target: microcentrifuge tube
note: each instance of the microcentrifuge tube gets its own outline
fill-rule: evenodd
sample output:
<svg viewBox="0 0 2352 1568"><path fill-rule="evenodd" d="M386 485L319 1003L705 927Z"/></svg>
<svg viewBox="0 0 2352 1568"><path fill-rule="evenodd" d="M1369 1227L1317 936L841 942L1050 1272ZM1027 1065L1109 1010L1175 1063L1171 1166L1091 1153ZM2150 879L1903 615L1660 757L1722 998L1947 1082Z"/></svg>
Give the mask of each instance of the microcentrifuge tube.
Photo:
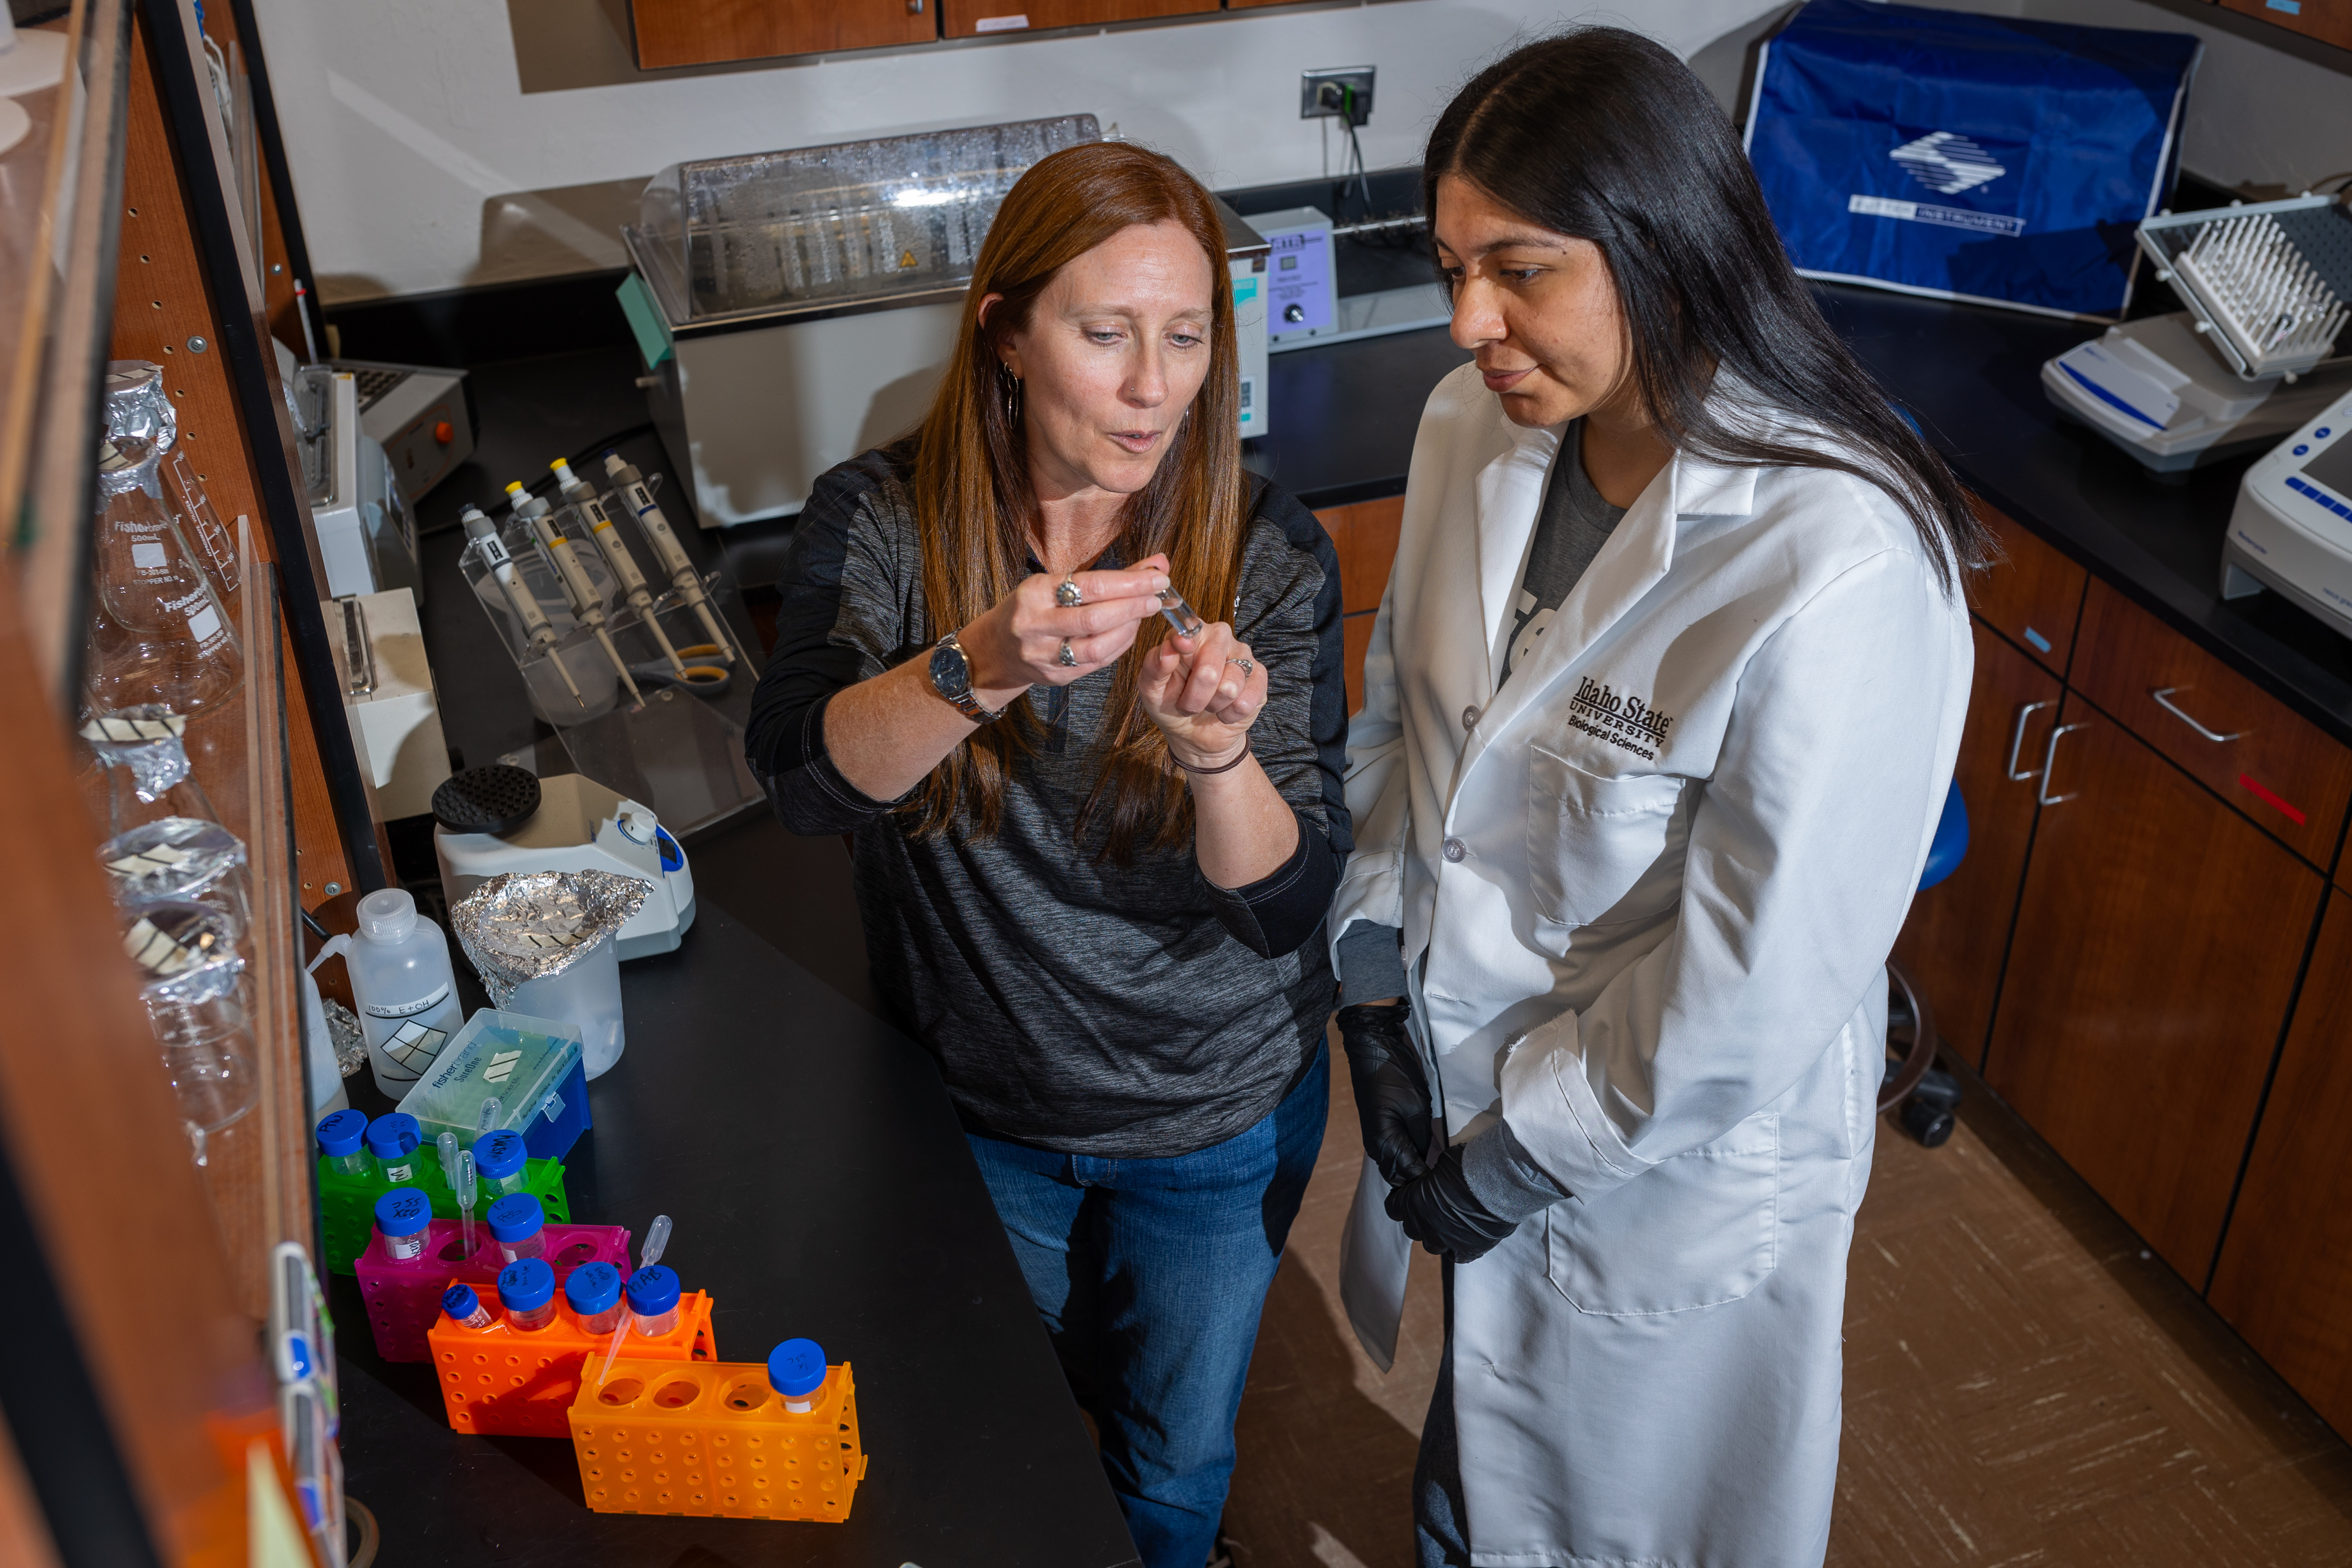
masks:
<svg viewBox="0 0 2352 1568"><path fill-rule="evenodd" d="M822 1348L814 1342L802 1337L780 1342L772 1351L768 1360L769 1379L787 1410L796 1414L807 1414L814 1408L815 1395L826 1379L827 1368Z"/></svg>
<svg viewBox="0 0 2352 1568"><path fill-rule="evenodd" d="M648 1339L668 1335L677 1326L680 1289L677 1273L664 1266L656 1265L639 1268L630 1278L625 1288L635 1332Z"/></svg>
<svg viewBox="0 0 2352 1568"><path fill-rule="evenodd" d="M487 1329L494 1323L495 1318L480 1302L475 1291L465 1283L454 1283L443 1293L442 1303L444 1313L459 1327L473 1330Z"/></svg>
<svg viewBox="0 0 2352 1568"><path fill-rule="evenodd" d="M316 1138L328 1170L336 1174L364 1178L373 1173L374 1161L363 1146L368 1121L365 1112L348 1109L327 1115L317 1124Z"/></svg>
<svg viewBox="0 0 2352 1568"><path fill-rule="evenodd" d="M526 1143L522 1135L510 1130L502 1130L487 1134L477 1141L472 1151L481 1189L492 1201L524 1190L528 1181Z"/></svg>
<svg viewBox="0 0 2352 1568"><path fill-rule="evenodd" d="M609 1262L596 1261L576 1268L564 1283L565 1299L583 1331L594 1334L611 1333L621 1319L622 1279L619 1269Z"/></svg>
<svg viewBox="0 0 2352 1568"><path fill-rule="evenodd" d="M393 1185L417 1183L421 1178L416 1152L421 1141L421 1129L415 1116L394 1111L377 1118L368 1125L366 1139L368 1146L376 1160L381 1178Z"/></svg>
<svg viewBox="0 0 2352 1568"><path fill-rule="evenodd" d="M528 1193L511 1194L489 1205L487 1215L489 1230L506 1263L545 1256L544 1213L539 1198Z"/></svg>
<svg viewBox="0 0 2352 1568"><path fill-rule="evenodd" d="M547 1327L557 1317L553 1270L543 1258L526 1258L508 1264L497 1277L497 1289L510 1328L528 1332Z"/></svg>
<svg viewBox="0 0 2352 1568"><path fill-rule="evenodd" d="M405 1185L379 1195L373 1206L374 1219L382 1256L388 1261L409 1262L422 1256L426 1246L431 1217L430 1203L419 1188Z"/></svg>

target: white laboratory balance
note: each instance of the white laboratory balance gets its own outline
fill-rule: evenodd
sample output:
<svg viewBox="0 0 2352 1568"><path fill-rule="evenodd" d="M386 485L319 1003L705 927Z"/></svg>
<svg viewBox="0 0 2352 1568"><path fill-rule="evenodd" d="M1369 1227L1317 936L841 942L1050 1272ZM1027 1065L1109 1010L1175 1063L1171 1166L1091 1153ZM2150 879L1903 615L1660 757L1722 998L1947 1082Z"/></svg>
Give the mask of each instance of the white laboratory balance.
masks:
<svg viewBox="0 0 2352 1568"><path fill-rule="evenodd" d="M2224 598L2244 597L2266 587L2273 589L2341 635L2352 636L2352 391L2348 391L2252 467L2242 480L2224 545L2221 592Z"/></svg>
<svg viewBox="0 0 2352 1568"><path fill-rule="evenodd" d="M499 764L456 773L434 796L435 846L445 898L453 906L484 881L502 873L595 869L636 878L652 889L642 908L620 929L616 952L621 962L675 950L696 916L693 880L683 849L649 808L578 773L537 778L522 768Z"/></svg>
<svg viewBox="0 0 2352 1568"><path fill-rule="evenodd" d="M2284 201L2160 216L2140 225L2137 243L2190 309L2117 325L2043 364L2044 392L2056 406L2127 451L2155 476L2167 477L2265 447L2305 426L2352 387L2352 356L2335 353L2352 293L2352 216L2340 197L2306 195Z"/></svg>

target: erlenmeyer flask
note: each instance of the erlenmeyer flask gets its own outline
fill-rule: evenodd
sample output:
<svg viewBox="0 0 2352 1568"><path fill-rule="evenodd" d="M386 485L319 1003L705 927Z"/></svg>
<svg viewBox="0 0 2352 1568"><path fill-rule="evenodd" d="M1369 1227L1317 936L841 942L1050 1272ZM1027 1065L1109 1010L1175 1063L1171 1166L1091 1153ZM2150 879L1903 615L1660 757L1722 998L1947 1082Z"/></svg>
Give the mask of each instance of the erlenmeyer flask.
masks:
<svg viewBox="0 0 2352 1568"><path fill-rule="evenodd" d="M126 912L125 949L149 978L141 993L199 1166L207 1163L207 1140L249 1113L259 1099L254 1069L254 1043L242 957L236 951L227 919L220 910L193 902L161 902Z"/></svg>
<svg viewBox="0 0 2352 1568"><path fill-rule="evenodd" d="M97 578L90 630L89 695L100 713L152 705L184 718L219 702L236 690L242 677L242 651L228 614L163 500L157 476L162 452L152 447L137 462L109 440L101 443Z"/></svg>
<svg viewBox="0 0 2352 1568"><path fill-rule="evenodd" d="M233 600L242 584L235 541L214 509L184 448L173 448L165 458L160 469L166 500L199 554L224 604Z"/></svg>

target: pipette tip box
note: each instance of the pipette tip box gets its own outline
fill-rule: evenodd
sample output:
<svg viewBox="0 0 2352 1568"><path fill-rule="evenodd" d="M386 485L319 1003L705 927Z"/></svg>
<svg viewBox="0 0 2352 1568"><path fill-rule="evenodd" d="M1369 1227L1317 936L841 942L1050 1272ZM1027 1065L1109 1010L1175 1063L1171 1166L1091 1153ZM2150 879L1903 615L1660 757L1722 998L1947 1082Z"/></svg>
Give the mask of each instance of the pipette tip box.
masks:
<svg viewBox="0 0 2352 1568"><path fill-rule="evenodd" d="M587 1505L594 1511L837 1522L846 1520L867 1462L860 1445L850 1363L831 1364L806 1413L789 1412L761 1364L694 1362L685 1364L623 1356L602 1384L585 1380L570 1411L571 1431Z"/></svg>
<svg viewBox="0 0 2352 1568"><path fill-rule="evenodd" d="M467 1146L482 1132L506 1128L521 1132L530 1157L562 1160L590 1122L582 1034L572 1024L491 1009L474 1012L398 1107L418 1121L424 1143L430 1146L443 1131L452 1131ZM484 1103L495 1097L500 1110L488 1127L481 1124Z"/></svg>

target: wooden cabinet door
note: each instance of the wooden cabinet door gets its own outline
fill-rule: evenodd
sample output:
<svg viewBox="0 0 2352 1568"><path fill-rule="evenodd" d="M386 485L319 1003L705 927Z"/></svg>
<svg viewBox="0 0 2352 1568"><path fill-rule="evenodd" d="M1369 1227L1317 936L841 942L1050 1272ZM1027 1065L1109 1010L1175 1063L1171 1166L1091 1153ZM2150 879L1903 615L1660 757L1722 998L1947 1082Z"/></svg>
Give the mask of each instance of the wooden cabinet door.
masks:
<svg viewBox="0 0 2352 1568"><path fill-rule="evenodd" d="M939 37L938 0L630 0L638 65L645 69L927 42Z"/></svg>
<svg viewBox="0 0 2352 1568"><path fill-rule="evenodd" d="M2336 0L2302 0L2281 5L2278 0L2219 0L2225 8L2342 48L2352 49L2352 8Z"/></svg>
<svg viewBox="0 0 2352 1568"><path fill-rule="evenodd" d="M1980 500L1975 509L2000 545L2004 558L1969 582L1968 596L1972 611L2056 675L2066 676L2087 578L2085 570L2021 525Z"/></svg>
<svg viewBox="0 0 2352 1568"><path fill-rule="evenodd" d="M1220 0L940 0L950 37L1106 24L1220 10Z"/></svg>
<svg viewBox="0 0 2352 1568"><path fill-rule="evenodd" d="M2103 581L2089 591L2070 683L2171 760L2316 866L2330 864L2352 794L2352 752Z"/></svg>
<svg viewBox="0 0 2352 1568"><path fill-rule="evenodd" d="M1979 623L1973 626L1976 651L1975 679L1955 775L1970 824L1968 849L1959 868L1942 882L1916 895L1894 952L1919 981L1945 1041L1967 1062L1980 1066L2034 823L2038 771L2050 727L2055 724L2062 689L2058 680Z"/></svg>
<svg viewBox="0 0 2352 1568"><path fill-rule="evenodd" d="M2352 1163L2344 1158L2345 1129L2352 1119L2352 898L2333 894L2222 1249L2209 1299L2224 1318L2340 1432L2352 1432Z"/></svg>
<svg viewBox="0 0 2352 1568"><path fill-rule="evenodd" d="M2324 887L2320 877L2079 697L2069 696L2039 819L1985 1068L1988 1082L2185 1278L2200 1286L2206 1279Z"/></svg>

